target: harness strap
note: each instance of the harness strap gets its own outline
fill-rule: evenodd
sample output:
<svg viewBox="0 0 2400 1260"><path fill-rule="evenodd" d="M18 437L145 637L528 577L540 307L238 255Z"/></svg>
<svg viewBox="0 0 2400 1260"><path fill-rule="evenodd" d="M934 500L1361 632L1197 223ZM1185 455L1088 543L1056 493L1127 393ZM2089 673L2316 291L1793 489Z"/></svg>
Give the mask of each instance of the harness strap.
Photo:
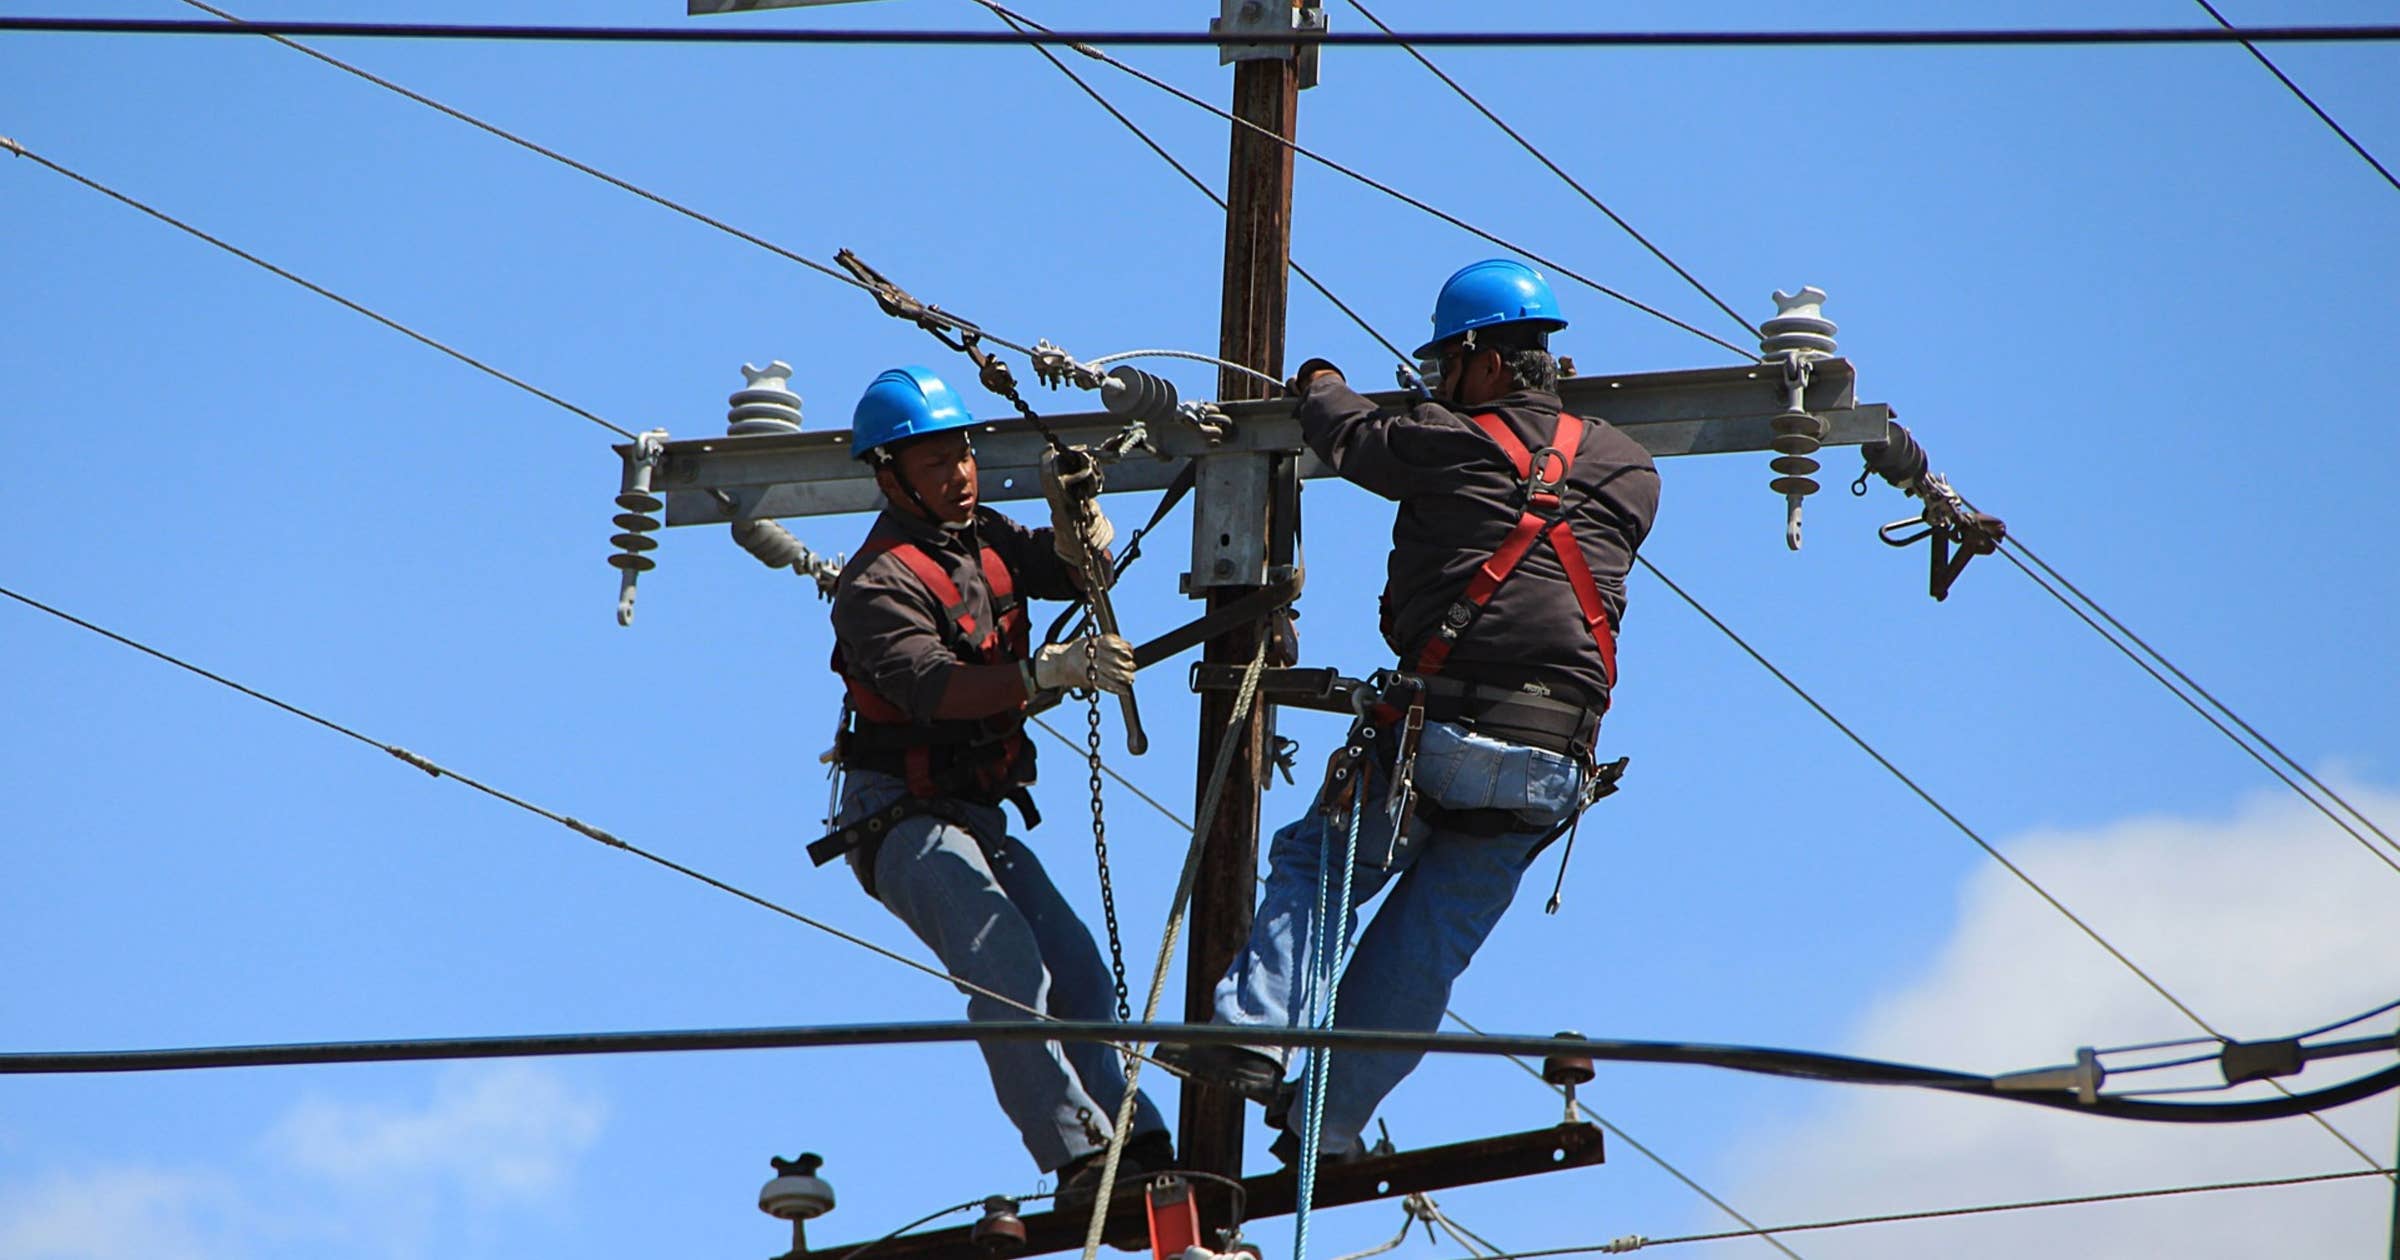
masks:
<svg viewBox="0 0 2400 1260"><path fill-rule="evenodd" d="M978 562L992 601L994 625L980 626L958 585L940 563L920 545L912 541L887 538L869 545L861 554L867 558L888 552L914 574L941 607L956 637L979 664L995 664L1025 656L1029 629L1023 603L1017 596L1013 575L997 550L987 544L979 547ZM830 665L843 680L857 718L866 723L893 727L911 724L910 715L849 672L837 644ZM935 775L933 749L926 743L905 748L901 767L912 796L922 799L948 794ZM1022 734L1012 733L1001 742L997 757L978 767L972 783L987 791L998 788L1023 754Z"/></svg>
<svg viewBox="0 0 2400 1260"><path fill-rule="evenodd" d="M1521 480L1523 496L1519 519L1497 549L1477 569L1420 650L1411 671L1420 675L1438 675L1457 643L1503 583L1516 571L1537 541L1546 541L1558 558L1612 685L1617 676L1614 636L1597 584L1571 528L1562 497L1586 428L1580 417L1561 411L1550 444L1537 451L1527 447L1497 413L1481 413L1469 420L1497 445Z"/></svg>

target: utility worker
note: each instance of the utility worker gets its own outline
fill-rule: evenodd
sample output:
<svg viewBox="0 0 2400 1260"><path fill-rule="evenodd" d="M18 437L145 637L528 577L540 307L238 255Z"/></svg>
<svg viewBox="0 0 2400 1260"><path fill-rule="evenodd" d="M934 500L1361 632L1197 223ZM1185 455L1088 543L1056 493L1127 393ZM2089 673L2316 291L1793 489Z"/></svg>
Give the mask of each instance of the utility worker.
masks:
<svg viewBox="0 0 2400 1260"><path fill-rule="evenodd" d="M928 945L961 987L972 1020L1107 1019L1114 1013L1112 976L1087 929L1026 845L1010 833L1001 802L1017 803L1028 827L1038 821L1025 787L1035 779L1035 749L1022 732L1028 702L1041 693L1092 685L1114 694L1129 691L1135 667L1130 646L1109 634L1028 650L1026 599L1076 597L1087 539L1105 566L1111 529L1095 500L1064 495L1047 459L1043 479L1063 528L1029 529L978 502L978 469L967 431L975 422L956 394L929 369L913 366L884 371L868 388L853 413L852 454L869 466L886 502L871 532L840 575L831 612L836 641L833 664L848 690L836 755L845 775L836 832L810 848L819 864L843 854L862 885ZM1041 1170L1057 1176L1062 1207L1091 1201L1126 1083L1116 1049L1098 1044L987 1042L980 1044L999 1102ZM1158 1108L1142 1097L1121 1165L1137 1174L1172 1165L1171 1141Z"/></svg>
<svg viewBox="0 0 2400 1260"><path fill-rule="evenodd" d="M1357 851L1352 904L1391 890L1357 941L1336 994L1340 1027L1431 1032L1439 1025L1454 983L1505 910L1538 850L1569 827L1609 776L1597 773L1593 745L1617 675L1613 639L1624 608L1624 579L1654 519L1661 485L1649 454L1605 421L1565 414L1547 336L1567 326L1547 281L1523 263L1491 259L1459 270L1436 297L1432 338L1417 350L1432 399L1401 410L1383 410L1351 388L1330 362L1309 359L1291 382L1305 442L1338 475L1397 504L1380 627L1399 662L1386 702L1423 711L1373 729ZM1214 990L1214 1022L1231 1026L1300 1027L1304 1013L1294 1000L1315 968L1321 838L1348 823L1348 798L1321 794L1316 808L1272 838L1269 876L1247 945ZM1331 1056L1319 1157L1351 1158L1378 1103L1418 1064L1419 1053L1344 1051ZM1279 1157L1294 1161L1299 1127L1280 1049L1166 1045L1161 1058L1268 1105ZM1395 763L1411 786L1391 792ZM1339 863L1346 837L1334 831L1331 852Z"/></svg>

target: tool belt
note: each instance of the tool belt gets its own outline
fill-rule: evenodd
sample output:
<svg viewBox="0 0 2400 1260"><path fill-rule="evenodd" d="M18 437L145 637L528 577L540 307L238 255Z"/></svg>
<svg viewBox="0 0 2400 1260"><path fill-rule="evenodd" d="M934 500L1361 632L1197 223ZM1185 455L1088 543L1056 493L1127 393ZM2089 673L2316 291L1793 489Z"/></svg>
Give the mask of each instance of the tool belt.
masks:
<svg viewBox="0 0 2400 1260"><path fill-rule="evenodd" d="M984 802L973 799L976 766L962 764L934 777L936 796L904 794L888 804L833 831L806 846L812 864L821 867L857 851L858 857L851 865L862 886L871 897L877 896L874 873L881 844L903 821L928 814L972 833L990 861L993 856L985 838L970 825L961 806L968 803L996 805L1000 799L1016 805L1028 829L1038 825L1040 814L1024 785L1009 786L995 801Z"/></svg>
<svg viewBox="0 0 2400 1260"><path fill-rule="evenodd" d="M1428 720L1456 723L1494 739L1539 748L1589 764L1605 707L1591 708L1518 689L1487 685L1437 675L1423 678L1425 715Z"/></svg>

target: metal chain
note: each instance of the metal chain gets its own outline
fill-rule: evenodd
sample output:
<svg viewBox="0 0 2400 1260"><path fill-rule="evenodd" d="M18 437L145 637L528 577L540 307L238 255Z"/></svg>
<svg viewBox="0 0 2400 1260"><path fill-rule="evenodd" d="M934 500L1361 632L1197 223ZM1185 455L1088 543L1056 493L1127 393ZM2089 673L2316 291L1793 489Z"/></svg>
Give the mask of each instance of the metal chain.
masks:
<svg viewBox="0 0 2400 1260"><path fill-rule="evenodd" d="M1095 856L1119 1022L1130 1022L1129 989L1108 856L1103 801L1101 735L1100 689L1098 685L1097 636L1085 637L1088 695L1086 747Z"/></svg>

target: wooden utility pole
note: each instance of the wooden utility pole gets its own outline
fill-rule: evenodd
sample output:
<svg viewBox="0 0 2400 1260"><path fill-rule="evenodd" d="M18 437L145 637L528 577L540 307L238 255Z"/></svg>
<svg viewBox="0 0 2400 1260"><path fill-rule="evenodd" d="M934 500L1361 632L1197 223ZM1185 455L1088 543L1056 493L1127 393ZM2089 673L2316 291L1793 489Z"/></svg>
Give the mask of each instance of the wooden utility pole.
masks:
<svg viewBox="0 0 2400 1260"><path fill-rule="evenodd" d="M1206 1023L1212 1016L1214 987L1246 940L1253 916L1262 776L1267 770L1263 711L1238 731L1230 730L1236 696L1226 692L1203 692L1199 712L1196 790L1203 792L1225 739L1240 740L1208 834L1191 904L1184 1019ZM1294 159L1288 146L1237 123L1231 125L1219 356L1279 379L1283 376ZM1250 593L1265 581L1275 484L1288 479L1290 455L1256 454L1203 459L1197 490L1191 591L1213 610ZM1185 1167L1234 1178L1242 1175L1244 1104L1232 1091L1187 1083L1182 1092L1178 1147ZM1302 62L1289 48L1254 54L1229 46L1235 65L1232 113L1286 141L1294 139ZM1250 5L1227 4L1217 29L1227 34L1252 21L1290 30L1301 21L1302 0L1266 0ZM1203 661L1240 666L1249 662L1259 640L1255 623L1232 628L1205 643ZM1220 399L1262 398L1272 393L1261 381L1221 369Z"/></svg>

